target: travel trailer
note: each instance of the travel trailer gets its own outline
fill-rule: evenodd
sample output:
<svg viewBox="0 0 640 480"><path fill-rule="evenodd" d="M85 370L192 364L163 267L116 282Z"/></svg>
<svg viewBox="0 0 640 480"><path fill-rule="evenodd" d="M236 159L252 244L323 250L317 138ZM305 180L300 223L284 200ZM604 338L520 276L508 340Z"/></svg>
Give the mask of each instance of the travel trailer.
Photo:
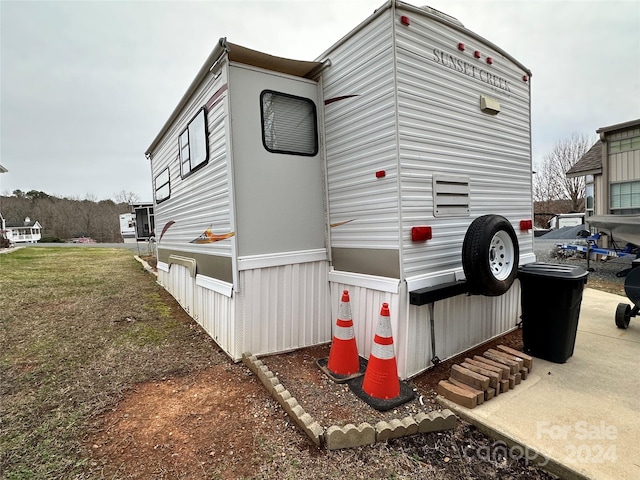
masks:
<svg viewBox="0 0 640 480"><path fill-rule="evenodd" d="M245 352L262 355L330 342L342 291L349 289L360 356L368 358L382 302L389 303L399 375L404 379L516 327L521 307L517 267L534 261L532 223L530 105L530 71L502 49L465 28L458 20L434 10L393 0L386 3L314 61L291 60L252 50L220 39L147 151L152 170L159 281L234 361Z"/></svg>
<svg viewBox="0 0 640 480"><path fill-rule="evenodd" d="M549 221L549 229L558 229L566 227L571 227L575 226L584 225L585 221L585 213L568 213L564 214L559 214L552 217Z"/></svg>
<svg viewBox="0 0 640 480"><path fill-rule="evenodd" d="M119 216L120 230L123 243L136 243L136 228L135 215L132 213L127 213L125 214L120 214Z"/></svg>

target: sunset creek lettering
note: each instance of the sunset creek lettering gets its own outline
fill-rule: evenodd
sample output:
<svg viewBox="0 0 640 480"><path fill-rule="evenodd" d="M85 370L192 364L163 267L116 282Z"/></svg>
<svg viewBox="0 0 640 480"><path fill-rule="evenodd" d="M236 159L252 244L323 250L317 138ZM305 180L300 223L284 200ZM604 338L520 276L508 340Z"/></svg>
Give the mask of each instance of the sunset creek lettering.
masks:
<svg viewBox="0 0 640 480"><path fill-rule="evenodd" d="M477 79L494 87L498 88L507 92L511 92L509 82L505 79L454 56L434 48L433 52L436 62L464 74Z"/></svg>

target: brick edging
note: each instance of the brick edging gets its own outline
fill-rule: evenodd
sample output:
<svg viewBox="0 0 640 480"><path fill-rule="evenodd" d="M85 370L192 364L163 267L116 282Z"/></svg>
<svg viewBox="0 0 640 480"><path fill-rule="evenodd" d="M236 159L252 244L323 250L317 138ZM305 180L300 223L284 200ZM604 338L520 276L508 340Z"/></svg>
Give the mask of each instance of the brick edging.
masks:
<svg viewBox="0 0 640 480"><path fill-rule="evenodd" d="M419 433L433 432L454 429L457 419L453 412L448 409L437 412L421 412L413 416L387 421L380 421L374 426L366 422L360 423L357 427L353 424L348 424L342 427L334 425L325 429L307 413L304 409L261 360L249 352L242 355L242 361L260 380L272 396L299 427L317 446L325 446L330 450L363 446Z"/></svg>
<svg viewBox="0 0 640 480"><path fill-rule="evenodd" d="M146 271L157 277L158 275L157 271L154 271L153 269L147 262L137 255L134 255L134 259L140 263Z"/></svg>

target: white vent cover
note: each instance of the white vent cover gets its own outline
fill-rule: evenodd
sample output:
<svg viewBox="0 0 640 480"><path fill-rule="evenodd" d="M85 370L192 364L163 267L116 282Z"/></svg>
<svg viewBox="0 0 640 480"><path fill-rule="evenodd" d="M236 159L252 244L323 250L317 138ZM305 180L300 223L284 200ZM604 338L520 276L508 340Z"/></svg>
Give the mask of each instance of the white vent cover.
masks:
<svg viewBox="0 0 640 480"><path fill-rule="evenodd" d="M469 178L462 176L433 175L433 193L434 217L466 216L470 216L469 197Z"/></svg>

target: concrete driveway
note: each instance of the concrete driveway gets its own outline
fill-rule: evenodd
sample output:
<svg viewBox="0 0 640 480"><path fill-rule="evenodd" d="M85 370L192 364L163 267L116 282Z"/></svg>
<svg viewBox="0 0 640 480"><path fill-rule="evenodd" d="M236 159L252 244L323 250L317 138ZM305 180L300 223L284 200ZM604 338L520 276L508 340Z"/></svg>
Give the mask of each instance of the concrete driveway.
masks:
<svg viewBox="0 0 640 480"><path fill-rule="evenodd" d="M640 478L640 317L632 318L628 330L617 329L614 322L614 313L619 302L630 303L628 298L586 288L583 297L574 354L565 364L558 364L535 358L532 374L515 389L499 396L471 410L440 398L441 402L458 415L500 441L495 443L510 455L523 457L565 478L587 479L634 480Z"/></svg>

